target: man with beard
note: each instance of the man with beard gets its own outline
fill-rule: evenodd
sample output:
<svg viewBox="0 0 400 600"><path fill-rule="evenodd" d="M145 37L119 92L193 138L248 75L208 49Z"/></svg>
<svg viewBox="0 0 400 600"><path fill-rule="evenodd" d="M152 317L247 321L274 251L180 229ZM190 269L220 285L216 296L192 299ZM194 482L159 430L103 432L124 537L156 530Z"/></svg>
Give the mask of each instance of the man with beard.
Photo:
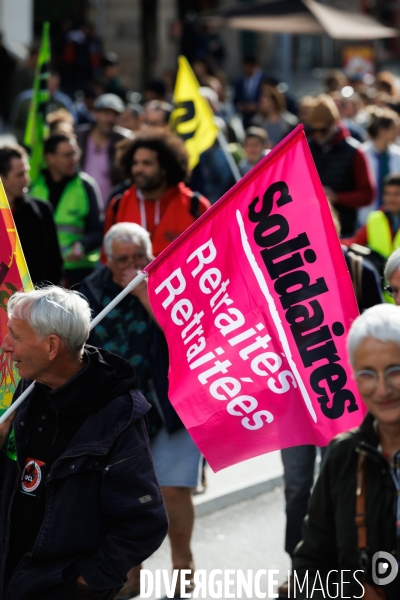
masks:
<svg viewBox="0 0 400 600"><path fill-rule="evenodd" d="M188 157L182 140L173 135L154 133L137 137L126 152L120 163L127 177L131 176L133 183L122 196L118 195L110 201L106 214L105 233L113 224L121 222L132 222L140 225L150 233L154 255L156 256L184 231L202 214L209 208L210 204L206 199L188 188L184 183L188 173Z"/></svg>

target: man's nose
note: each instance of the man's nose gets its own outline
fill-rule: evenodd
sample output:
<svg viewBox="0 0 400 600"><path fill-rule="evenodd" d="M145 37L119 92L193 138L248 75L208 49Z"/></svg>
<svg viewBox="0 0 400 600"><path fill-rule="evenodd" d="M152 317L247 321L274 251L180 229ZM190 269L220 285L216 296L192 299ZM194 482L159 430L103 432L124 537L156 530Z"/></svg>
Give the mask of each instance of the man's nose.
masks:
<svg viewBox="0 0 400 600"><path fill-rule="evenodd" d="M10 342L10 337L9 332L4 338L3 343L2 341L1 349L5 352L11 352L13 351L13 347L11 343Z"/></svg>

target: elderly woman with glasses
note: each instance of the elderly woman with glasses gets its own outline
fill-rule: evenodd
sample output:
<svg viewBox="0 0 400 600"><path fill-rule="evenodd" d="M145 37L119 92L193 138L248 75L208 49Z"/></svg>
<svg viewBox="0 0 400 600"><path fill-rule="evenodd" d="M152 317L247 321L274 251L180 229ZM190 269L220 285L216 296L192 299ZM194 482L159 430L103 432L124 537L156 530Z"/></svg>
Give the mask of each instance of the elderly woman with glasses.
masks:
<svg viewBox="0 0 400 600"><path fill-rule="evenodd" d="M386 264L384 272L384 277L385 281L389 283L384 289L386 293L389 297L393 298L395 304L398 306L400 305L400 293L399 295L400 287L400 249L396 249L390 256Z"/></svg>
<svg viewBox="0 0 400 600"><path fill-rule="evenodd" d="M308 514L303 525L303 539L296 548L294 564L295 570L294 584L309 582L300 595L298 584L296 592L298 598L385 598L389 600L398 600L400 596L399 562L400 558L400 309L390 305L378 305L369 309L354 321L348 337L348 351L359 393L369 412L360 427L336 437L328 447L323 466L312 495ZM364 595L364 590L370 586L368 593L376 594L376 585L385 595Z"/></svg>

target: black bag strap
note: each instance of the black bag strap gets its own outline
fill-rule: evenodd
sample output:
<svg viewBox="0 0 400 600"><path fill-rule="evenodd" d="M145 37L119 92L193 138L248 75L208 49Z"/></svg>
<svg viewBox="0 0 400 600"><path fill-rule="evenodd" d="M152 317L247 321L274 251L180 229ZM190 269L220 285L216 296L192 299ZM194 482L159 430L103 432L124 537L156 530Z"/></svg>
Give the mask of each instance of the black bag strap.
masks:
<svg viewBox="0 0 400 600"><path fill-rule="evenodd" d="M115 224L118 211L123 194L122 193L118 195L117 195L115 200L112 205L113 224Z"/></svg>
<svg viewBox="0 0 400 600"><path fill-rule="evenodd" d="M350 262L350 269L352 281L355 292L357 302L360 307L362 297L362 278L363 264L363 260L361 256L357 255L351 251L348 251L348 255Z"/></svg>
<svg viewBox="0 0 400 600"><path fill-rule="evenodd" d="M201 195L199 192L195 191L192 192L191 200L190 213L194 218L196 220L201 216L199 210L200 201Z"/></svg>
<svg viewBox="0 0 400 600"><path fill-rule="evenodd" d="M356 510L355 521L357 529L357 541L359 550L367 550L367 539L366 516L366 469L365 454L358 454L356 488Z"/></svg>

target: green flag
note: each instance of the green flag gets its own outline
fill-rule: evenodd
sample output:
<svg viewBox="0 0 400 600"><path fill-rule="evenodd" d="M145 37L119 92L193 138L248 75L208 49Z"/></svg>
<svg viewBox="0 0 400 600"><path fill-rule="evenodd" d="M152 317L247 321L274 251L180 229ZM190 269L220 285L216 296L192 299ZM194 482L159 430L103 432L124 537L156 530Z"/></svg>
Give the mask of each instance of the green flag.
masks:
<svg viewBox="0 0 400 600"><path fill-rule="evenodd" d="M50 61L51 57L49 32L50 26L49 22L43 23L43 30L40 50L36 67L33 91L24 138L24 144L30 151L30 172L31 180L34 182L44 165L43 142L48 132L47 129L46 118L47 106L50 99L50 94L48 88L48 81L50 74Z"/></svg>

